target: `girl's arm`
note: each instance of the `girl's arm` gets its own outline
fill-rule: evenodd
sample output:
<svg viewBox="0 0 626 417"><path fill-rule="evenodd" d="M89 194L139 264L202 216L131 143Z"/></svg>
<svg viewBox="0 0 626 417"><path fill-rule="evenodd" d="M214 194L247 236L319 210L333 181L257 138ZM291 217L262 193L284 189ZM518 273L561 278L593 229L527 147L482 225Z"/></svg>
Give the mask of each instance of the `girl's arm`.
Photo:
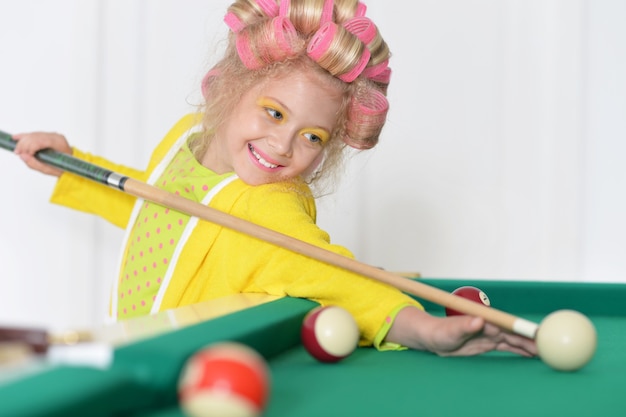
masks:
<svg viewBox="0 0 626 417"><path fill-rule="evenodd" d="M34 156L37 151L48 148L65 153L128 177L142 181L146 181L151 171L170 150L177 139L199 124L201 120L201 114L188 114L180 119L170 130L153 152L147 170L139 170L113 163L106 159L82 152L70 146L66 138L62 135L54 133L38 132L17 134L12 137L17 141L15 152L30 168L48 175L59 177L51 198L51 202L69 207L81 211L97 215L122 228L126 226L134 205L136 198L117 190L70 173L66 173L56 168L51 167L37 160Z"/></svg>
<svg viewBox="0 0 626 417"><path fill-rule="evenodd" d="M145 176L144 172L112 163L105 159L81 152L71 147L64 136L56 133L38 132L17 134L12 137L17 141L15 152L29 168L47 175L58 177L58 179L51 198L51 202L62 205L81 211L98 215L120 227L125 227L136 199L131 196L106 186L61 170L41 162L35 156L36 152L45 149L52 149L58 152L65 153L130 177L143 180Z"/></svg>
<svg viewBox="0 0 626 417"><path fill-rule="evenodd" d="M70 173L63 173L59 178L53 191L50 202L99 216L117 226L122 228L126 227L136 200L136 197L105 185ZM86 161L128 177L144 181L147 174L145 172L113 163L103 158L82 152L74 148L73 157Z"/></svg>

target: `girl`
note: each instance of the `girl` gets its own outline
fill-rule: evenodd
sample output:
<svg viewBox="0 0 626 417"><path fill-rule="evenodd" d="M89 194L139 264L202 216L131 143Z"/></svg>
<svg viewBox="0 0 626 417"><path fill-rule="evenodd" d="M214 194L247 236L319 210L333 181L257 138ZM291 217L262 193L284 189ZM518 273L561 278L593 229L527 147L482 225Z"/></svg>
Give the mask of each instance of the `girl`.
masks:
<svg viewBox="0 0 626 417"><path fill-rule="evenodd" d="M313 190L337 170L345 146L366 150L376 145L389 107L385 96L390 77L389 50L373 22L366 15L366 6L356 0L237 0L230 6L224 19L231 31L224 58L203 79L202 90L207 103L199 114L186 116L174 126L154 152L145 172L126 168L71 148L64 136L40 132L16 135L16 152L30 168L59 177L51 201L102 216L127 230L119 275L114 284L111 315L119 320L240 292L253 292L313 299L323 305L341 305L353 314L361 330L361 345L372 345L381 350L409 348L433 351L441 355L473 355L496 349L532 356L536 351L533 341L505 333L475 317L438 318L426 314L416 300L391 287L235 232L133 197L39 163L32 155L44 147L70 154L258 224L346 256L353 256L347 249L331 244L328 234L317 227Z"/></svg>

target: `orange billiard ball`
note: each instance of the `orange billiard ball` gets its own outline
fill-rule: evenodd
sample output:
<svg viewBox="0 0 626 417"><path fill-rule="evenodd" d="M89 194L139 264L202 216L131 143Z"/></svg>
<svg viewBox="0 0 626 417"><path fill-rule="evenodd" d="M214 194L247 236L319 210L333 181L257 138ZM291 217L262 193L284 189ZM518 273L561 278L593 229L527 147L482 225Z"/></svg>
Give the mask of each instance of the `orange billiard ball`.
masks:
<svg viewBox="0 0 626 417"><path fill-rule="evenodd" d="M265 408L269 392L269 370L265 361L257 352L245 345L233 342L221 342L201 350L189 358L184 367L179 380L178 389L180 405L185 414L191 417L207 417L211 416L230 417L238 416L243 417L255 417L260 415Z"/></svg>
<svg viewBox="0 0 626 417"><path fill-rule="evenodd" d="M357 347L360 335L358 327L353 317L348 311L341 307L337 306L321 306L312 310L305 316L301 330L301 338L304 346L308 353L320 362L332 363L337 362L349 356Z"/></svg>
<svg viewBox="0 0 626 417"><path fill-rule="evenodd" d="M452 294L462 297L475 302L480 303L486 306L490 306L490 301L488 297L485 292L478 288L473 286L463 286L453 291ZM458 311L448 307L445 308L446 316L464 315L464 313Z"/></svg>

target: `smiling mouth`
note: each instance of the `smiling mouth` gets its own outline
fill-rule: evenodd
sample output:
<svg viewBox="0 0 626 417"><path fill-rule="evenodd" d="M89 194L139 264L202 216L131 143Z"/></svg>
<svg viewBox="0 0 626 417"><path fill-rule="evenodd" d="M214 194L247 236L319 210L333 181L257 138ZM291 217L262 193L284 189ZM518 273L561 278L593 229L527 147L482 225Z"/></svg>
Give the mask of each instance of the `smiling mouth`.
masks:
<svg viewBox="0 0 626 417"><path fill-rule="evenodd" d="M254 156L261 165L267 168L274 169L279 167L279 165L274 164L267 161L257 153L253 146L250 144L248 144L248 147L253 156Z"/></svg>

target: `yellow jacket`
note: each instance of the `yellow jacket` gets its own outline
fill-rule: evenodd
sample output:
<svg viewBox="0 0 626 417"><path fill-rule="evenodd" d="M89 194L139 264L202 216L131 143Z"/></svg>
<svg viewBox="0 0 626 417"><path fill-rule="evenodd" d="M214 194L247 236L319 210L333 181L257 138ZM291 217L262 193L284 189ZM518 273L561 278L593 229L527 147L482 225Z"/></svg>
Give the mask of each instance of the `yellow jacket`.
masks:
<svg viewBox="0 0 626 417"><path fill-rule="evenodd" d="M381 339L380 331L388 328L392 313L405 305L420 305L414 299L389 286L344 270L308 258L290 251L208 222L200 221L182 251L160 308L164 310L241 292L266 293L271 295L307 298L325 305L339 305L350 311L357 321L362 335L361 345L368 345ZM347 249L330 243L329 235L315 224L316 213L315 202L308 187L304 183L272 184L251 187L237 178L224 187L209 203L211 207L346 256L354 257ZM136 198L117 190L65 172L59 179L52 195L51 202L100 216L120 227L127 227ZM154 151L146 171L140 171L113 164L107 160L74 150L74 156L138 180L145 181L181 135L198 123L198 115L188 115L180 120L170 131Z"/></svg>

